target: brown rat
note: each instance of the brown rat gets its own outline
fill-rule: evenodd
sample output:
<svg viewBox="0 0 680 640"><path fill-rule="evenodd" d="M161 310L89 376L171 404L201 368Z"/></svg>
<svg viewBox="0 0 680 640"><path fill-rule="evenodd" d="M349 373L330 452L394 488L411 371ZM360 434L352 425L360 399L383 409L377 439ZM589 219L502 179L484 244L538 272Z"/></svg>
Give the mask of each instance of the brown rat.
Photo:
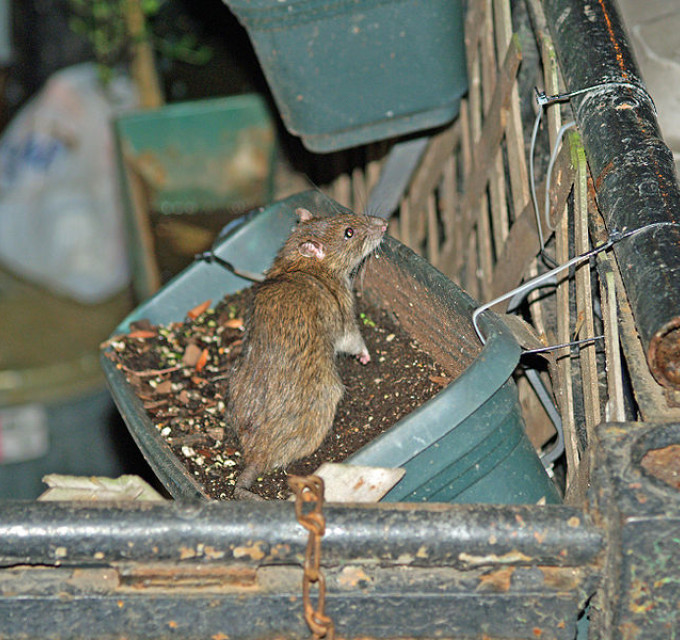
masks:
<svg viewBox="0 0 680 640"><path fill-rule="evenodd" d="M246 465L236 484L234 495L238 498L258 498L249 489L256 477L310 454L318 448L331 427L344 389L336 368L335 355L339 352L355 355L362 364L369 363L370 356L358 328L351 282L353 273L365 258L379 246L387 227L385 220L368 215L340 214L329 217L314 217L307 209L296 209L299 221L275 259L263 282L256 287L252 309L247 319L243 351L230 380L229 421L239 436Z"/></svg>

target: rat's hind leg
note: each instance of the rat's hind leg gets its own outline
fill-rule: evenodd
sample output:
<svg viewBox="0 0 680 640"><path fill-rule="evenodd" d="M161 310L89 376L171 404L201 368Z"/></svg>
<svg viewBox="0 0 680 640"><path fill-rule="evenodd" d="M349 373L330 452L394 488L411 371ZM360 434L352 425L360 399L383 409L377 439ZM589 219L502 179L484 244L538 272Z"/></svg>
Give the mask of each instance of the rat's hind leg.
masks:
<svg viewBox="0 0 680 640"><path fill-rule="evenodd" d="M240 475L236 483L234 490L234 498L237 499L244 500L263 501L263 498L249 490L253 483L260 473L260 467L257 465L252 463L247 465Z"/></svg>

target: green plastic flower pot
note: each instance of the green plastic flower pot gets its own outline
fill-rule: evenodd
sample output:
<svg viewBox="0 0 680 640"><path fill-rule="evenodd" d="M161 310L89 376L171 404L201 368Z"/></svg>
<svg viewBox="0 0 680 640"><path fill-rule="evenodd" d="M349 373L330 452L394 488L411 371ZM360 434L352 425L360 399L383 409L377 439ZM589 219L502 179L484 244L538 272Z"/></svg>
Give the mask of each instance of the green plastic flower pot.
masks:
<svg viewBox="0 0 680 640"><path fill-rule="evenodd" d="M328 152L419 131L447 123L457 116L461 97L467 90L463 29L463 1L457 0L224 0L247 30L287 130L300 136L306 148L316 152Z"/></svg>
<svg viewBox="0 0 680 640"><path fill-rule="evenodd" d="M367 298L394 313L402 326L447 371L460 373L446 388L351 457L349 463L406 468L406 475L385 498L390 501L422 501L508 503L560 502L559 494L525 435L517 391L511 375L519 360L520 348L505 325L492 313L483 314L479 321L488 341L482 346L470 321L476 303L455 284L406 247L391 238L384 239L380 257L372 262L362 278L362 292ZM255 212L214 247L217 255L249 271L265 271L291 229L297 207L332 212L340 207L318 192L304 192ZM205 497L204 493L162 439L122 374L106 357L101 358L113 396L135 440L167 489L176 497ZM182 320L187 310L209 298L215 300L250 284L215 264L195 263L138 308L114 332L126 332L131 322L144 318L159 324Z"/></svg>

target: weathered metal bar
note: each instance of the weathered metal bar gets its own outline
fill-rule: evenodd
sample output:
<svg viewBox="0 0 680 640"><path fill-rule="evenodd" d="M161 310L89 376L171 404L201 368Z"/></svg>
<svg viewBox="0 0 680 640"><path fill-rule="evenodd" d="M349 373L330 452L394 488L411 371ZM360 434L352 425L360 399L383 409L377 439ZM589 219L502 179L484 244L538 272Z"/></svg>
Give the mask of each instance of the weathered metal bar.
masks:
<svg viewBox="0 0 680 640"><path fill-rule="evenodd" d="M636 229L651 225L647 230L620 242L614 248L650 368L658 383L680 389L680 215L680 191L676 180L672 154L662 140L653 104L646 91L613 0L599 0L587 3L577 0L542 0L568 92L586 91L572 97L571 101L597 191L597 198L609 232Z"/></svg>
<svg viewBox="0 0 680 640"><path fill-rule="evenodd" d="M307 534L296 520L292 503L253 504L243 503L177 503L132 504L123 506L68 503L33 503L8 501L0 503L0 567L19 564L64 566L91 565L125 562L244 563L257 564L302 562ZM582 511L562 506L420 505L380 505L344 507L330 504L325 507L327 526L323 542L325 564L363 560L384 565L451 566L462 569L498 564L578 566L593 562L602 547L602 536Z"/></svg>
<svg viewBox="0 0 680 640"><path fill-rule="evenodd" d="M592 502L593 510L607 525L607 545L604 583L596 597L591 618L592 636L602 640L624 638L642 638L649 640L672 638L680 628L680 594L678 569L680 562L680 485L677 472L680 447L680 423L603 423L597 427L593 444Z"/></svg>
<svg viewBox="0 0 680 640"><path fill-rule="evenodd" d="M297 523L292 504L161 503L120 505L8 502L0 505L0 633L3 638L140 638L292 638L307 635L301 596L302 565L308 533ZM604 554L603 535L583 512L563 506L396 505L344 506L325 504L326 529L320 559L326 576L326 609L341 637L435 637L544 638L572 640L579 612L601 582L600 561Z"/></svg>
<svg viewBox="0 0 680 640"><path fill-rule="evenodd" d="M126 593L112 597L103 594L63 595L63 599L42 596L5 599L0 596L0 614L4 639L44 638L51 640L82 638L98 639L125 638L129 640L229 638L233 640L307 638L311 634L304 620L300 593L292 590L284 594L216 594L212 593L159 595ZM394 593L376 597L367 594L328 596L327 609L343 638L396 638L405 632L410 637L514 639L540 637L552 640L572 640L575 636L576 617L574 611L577 604L570 594L539 594L537 589L534 593L505 594Z"/></svg>

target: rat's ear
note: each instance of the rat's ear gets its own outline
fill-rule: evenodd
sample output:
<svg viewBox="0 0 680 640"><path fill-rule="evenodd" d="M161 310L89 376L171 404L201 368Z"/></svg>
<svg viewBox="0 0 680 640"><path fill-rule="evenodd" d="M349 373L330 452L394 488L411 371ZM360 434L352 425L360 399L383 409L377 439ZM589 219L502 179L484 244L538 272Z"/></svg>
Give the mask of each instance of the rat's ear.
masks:
<svg viewBox="0 0 680 640"><path fill-rule="evenodd" d="M307 240L300 243L298 247L299 253L303 256L309 258L316 258L320 260L324 258L326 254L323 244L315 240Z"/></svg>
<svg viewBox="0 0 680 640"><path fill-rule="evenodd" d="M299 221L304 222L312 219L313 217L312 213L308 210L304 208L296 208L295 212L299 219Z"/></svg>

